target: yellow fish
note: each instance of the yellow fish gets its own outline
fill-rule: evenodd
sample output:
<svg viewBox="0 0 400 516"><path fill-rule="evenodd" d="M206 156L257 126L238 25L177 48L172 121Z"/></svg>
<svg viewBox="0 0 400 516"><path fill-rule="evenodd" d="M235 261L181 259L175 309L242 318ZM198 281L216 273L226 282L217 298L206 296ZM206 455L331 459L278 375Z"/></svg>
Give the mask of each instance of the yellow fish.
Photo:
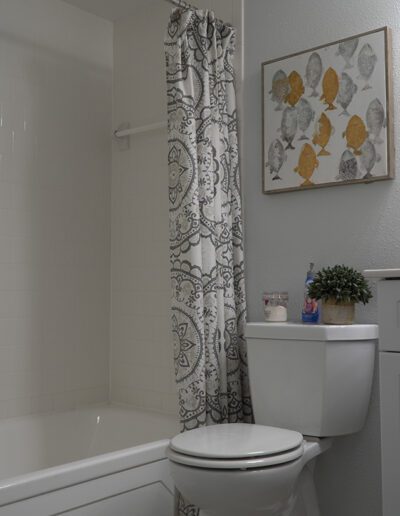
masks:
<svg viewBox="0 0 400 516"><path fill-rule="evenodd" d="M285 96L285 102L289 104L293 107L295 106L305 92L303 81L299 73L295 71L293 71L289 74L288 79L290 89L289 93Z"/></svg>
<svg viewBox="0 0 400 516"><path fill-rule="evenodd" d="M348 147L354 150L354 155L360 155L363 153L359 150L367 138L369 134L366 129L365 125L362 119L359 116L355 115L350 119L346 129L342 136L347 139L347 147Z"/></svg>
<svg viewBox="0 0 400 516"><path fill-rule="evenodd" d="M312 185L315 184L311 182L310 179L313 174L315 170L319 165L319 161L313 148L310 144L306 143L303 147L301 152L299 158L298 166L293 170L296 172L305 180L300 186L305 186Z"/></svg>
<svg viewBox="0 0 400 516"><path fill-rule="evenodd" d="M334 131L334 129L328 117L325 113L322 113L317 123L317 127L313 137L312 143L321 147L321 149L317 156L328 156L331 154L325 148L329 142L330 138Z"/></svg>
<svg viewBox="0 0 400 516"><path fill-rule="evenodd" d="M328 106L325 110L333 110L337 108L333 103L338 93L339 89L339 78L335 70L331 67L325 72L322 83L322 88L323 92L319 100L323 100Z"/></svg>

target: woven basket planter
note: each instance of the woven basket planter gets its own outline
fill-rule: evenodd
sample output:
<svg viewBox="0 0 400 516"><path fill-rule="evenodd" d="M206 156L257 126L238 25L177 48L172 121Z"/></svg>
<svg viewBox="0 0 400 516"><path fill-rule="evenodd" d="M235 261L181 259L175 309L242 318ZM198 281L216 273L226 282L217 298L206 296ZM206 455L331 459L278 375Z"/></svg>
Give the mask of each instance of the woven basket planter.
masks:
<svg viewBox="0 0 400 516"><path fill-rule="evenodd" d="M338 302L334 299L330 299L322 302L322 319L324 324L346 325L350 325L354 323L355 311L355 303L345 302Z"/></svg>

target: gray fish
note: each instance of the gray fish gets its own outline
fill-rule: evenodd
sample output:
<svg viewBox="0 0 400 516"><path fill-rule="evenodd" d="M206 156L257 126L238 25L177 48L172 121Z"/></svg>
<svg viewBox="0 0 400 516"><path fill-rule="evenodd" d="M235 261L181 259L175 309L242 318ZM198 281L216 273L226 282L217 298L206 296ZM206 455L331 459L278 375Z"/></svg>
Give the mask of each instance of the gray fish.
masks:
<svg viewBox="0 0 400 516"><path fill-rule="evenodd" d="M381 160L380 154L377 154L374 144L368 139L364 143L361 148L362 153L360 158L361 164L366 173L363 177L368 178L372 177L371 170L374 168L375 164Z"/></svg>
<svg viewBox="0 0 400 516"><path fill-rule="evenodd" d="M373 143L378 144L384 143L380 136L380 134L383 127L386 127L386 123L384 107L378 98L376 98L371 101L368 107L366 114L366 122L369 132L369 134L374 136Z"/></svg>
<svg viewBox="0 0 400 516"><path fill-rule="evenodd" d="M315 116L315 113L310 104L308 100L301 98L297 106L298 120L298 127L303 133L299 138L299 140L306 140L310 139L305 134Z"/></svg>
<svg viewBox="0 0 400 516"><path fill-rule="evenodd" d="M319 94L316 89L321 79L322 75L322 62L321 58L319 54L314 51L310 56L306 68L305 76L306 80L306 86L310 87L312 90L310 97L319 97Z"/></svg>
<svg viewBox="0 0 400 516"><path fill-rule="evenodd" d="M343 41L338 45L338 49L336 53L337 56L342 56L346 64L344 69L348 69L353 67L352 58L358 46L359 42L359 38L355 38L349 40Z"/></svg>
<svg viewBox="0 0 400 516"><path fill-rule="evenodd" d="M340 104L343 109L343 112L339 114L341 115L351 116L347 111L347 107L348 107L357 91L358 87L353 81L352 79L347 73L343 72L341 75L339 90L337 98L337 102Z"/></svg>
<svg viewBox="0 0 400 516"><path fill-rule="evenodd" d="M354 155L350 150L345 150L342 155L339 166L339 173L336 177L336 180L345 181L353 180L357 178L358 174L358 167L357 160Z"/></svg>
<svg viewBox="0 0 400 516"><path fill-rule="evenodd" d="M272 101L277 103L276 111L280 111L283 110L283 103L290 90L289 82L286 73L282 70L278 70L274 75L272 79L272 86L270 92Z"/></svg>
<svg viewBox="0 0 400 516"><path fill-rule="evenodd" d="M287 158L283 145L277 138L269 145L268 156L268 161L265 165L265 167L269 167L271 174L275 174L272 180L280 180L283 178L279 177L279 172L284 162Z"/></svg>
<svg viewBox="0 0 400 516"><path fill-rule="evenodd" d="M366 83L362 90L363 91L370 89L371 87L368 82L374 71L377 60L377 56L376 56L372 47L367 43L362 48L358 56L358 68L360 75L360 77L364 79Z"/></svg>
<svg viewBox="0 0 400 516"><path fill-rule="evenodd" d="M296 134L298 125L297 116L297 111L296 107L288 107L283 111L281 125L280 131L281 130L282 139L287 143L285 150L290 149L296 149L292 145L292 143Z"/></svg>

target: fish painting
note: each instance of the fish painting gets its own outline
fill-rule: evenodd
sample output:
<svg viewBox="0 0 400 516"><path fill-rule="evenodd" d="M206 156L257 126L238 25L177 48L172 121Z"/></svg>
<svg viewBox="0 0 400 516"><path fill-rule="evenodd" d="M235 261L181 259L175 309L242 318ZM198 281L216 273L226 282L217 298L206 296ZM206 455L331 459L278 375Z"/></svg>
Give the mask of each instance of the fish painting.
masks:
<svg viewBox="0 0 400 516"><path fill-rule="evenodd" d="M278 70L274 75L272 79L272 86L269 92L271 96L272 101L278 103L274 111L279 111L283 110L283 103L285 98L288 94L290 90L290 85L286 73L282 70Z"/></svg>
<svg viewBox="0 0 400 516"><path fill-rule="evenodd" d="M309 143L305 143L302 148L299 158L298 165L294 168L294 172L298 173L305 181L299 186L307 186L315 184L310 180L315 170L319 165L319 161L313 148Z"/></svg>
<svg viewBox="0 0 400 516"><path fill-rule="evenodd" d="M310 97L318 97L319 95L316 89L321 79L322 75L322 61L320 56L317 52L313 52L310 56L307 63L306 68L305 76L306 80L306 86L312 89Z"/></svg>
<svg viewBox="0 0 400 516"><path fill-rule="evenodd" d="M347 73L343 72L341 76L338 95L337 100L338 104L342 107L343 111L340 115L350 116L347 109L351 102L358 89L357 85L353 81L352 79Z"/></svg>
<svg viewBox="0 0 400 516"><path fill-rule="evenodd" d="M287 158L283 145L279 139L275 139L269 146L268 155L268 161L265 165L265 167L270 169L270 173L275 175L271 180L281 180L282 178L278 176L284 162Z"/></svg>
<svg viewBox="0 0 400 516"><path fill-rule="evenodd" d="M361 155L360 160L362 167L366 172L363 178L368 178L372 177L371 172L377 162L381 160L380 154L377 154L376 149L373 143L368 139L364 143L361 148Z"/></svg>
<svg viewBox="0 0 400 516"><path fill-rule="evenodd" d="M297 109L294 107L288 107L283 111L280 131L281 131L282 140L288 143L284 150L292 149L296 149L292 144L296 134L298 126L297 113Z"/></svg>
<svg viewBox="0 0 400 516"><path fill-rule="evenodd" d="M293 107L296 105L304 93L305 90L302 78L297 71L293 71L288 75L288 80L290 87L290 91L286 96L284 101Z"/></svg>
<svg viewBox="0 0 400 516"><path fill-rule="evenodd" d="M337 108L333 103L337 96L339 89L339 79L337 73L331 66L325 73L322 81L322 85L323 93L319 99L329 106L325 110L334 110Z"/></svg>
<svg viewBox="0 0 400 516"><path fill-rule="evenodd" d="M299 102L297 106L298 120L298 126L300 130L303 134L299 138L299 140L306 140L310 139L305 134L315 116L315 113L309 101L302 98Z"/></svg>
<svg viewBox="0 0 400 516"><path fill-rule="evenodd" d="M360 148L368 137L368 133L366 129L365 125L362 119L357 115L353 115L350 119L346 129L343 133L342 137L347 139L347 147L353 149L355 155L361 155Z"/></svg>
<svg viewBox="0 0 400 516"><path fill-rule="evenodd" d="M358 46L359 42L359 38L353 38L355 39L350 39L343 41L339 43L337 53L336 51L336 56L342 56L345 62L345 66L344 69L349 69L353 67L352 58Z"/></svg>
<svg viewBox="0 0 400 516"><path fill-rule="evenodd" d="M372 143L379 144L383 143L383 141L380 137L380 134L383 127L387 127L384 108L382 104L378 98L376 98L371 101L367 109L366 116L366 121L369 132L374 138Z"/></svg>
<svg viewBox="0 0 400 516"><path fill-rule="evenodd" d="M358 69L361 77L366 83L362 90L363 91L371 89L371 87L368 82L374 71L377 60L377 57L373 49L370 44L366 43L361 49L358 56Z"/></svg>
<svg viewBox="0 0 400 516"><path fill-rule="evenodd" d="M324 113L322 113L316 125L316 129L313 138L312 143L321 147L321 149L317 156L330 156L330 152L328 152L325 148L328 144L332 134L334 133L334 129L328 116Z"/></svg>
<svg viewBox="0 0 400 516"><path fill-rule="evenodd" d="M340 160L339 169L339 173L336 177L336 180L341 181L348 181L356 179L359 173L357 160L353 153L349 150L345 150L342 155Z"/></svg>

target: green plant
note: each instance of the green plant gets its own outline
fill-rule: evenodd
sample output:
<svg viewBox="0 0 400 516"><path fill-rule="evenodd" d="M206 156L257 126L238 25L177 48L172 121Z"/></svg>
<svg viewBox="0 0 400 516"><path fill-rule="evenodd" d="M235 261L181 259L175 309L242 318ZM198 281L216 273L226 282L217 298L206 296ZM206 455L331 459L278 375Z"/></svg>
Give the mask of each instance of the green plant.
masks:
<svg viewBox="0 0 400 516"><path fill-rule="evenodd" d="M308 289L308 294L311 298L324 300L333 299L338 303L343 302L352 302L356 303L361 302L365 304L373 297L369 286L366 280L362 274L353 268L342 265L334 265L336 266L324 268L320 271L316 273L315 277Z"/></svg>

